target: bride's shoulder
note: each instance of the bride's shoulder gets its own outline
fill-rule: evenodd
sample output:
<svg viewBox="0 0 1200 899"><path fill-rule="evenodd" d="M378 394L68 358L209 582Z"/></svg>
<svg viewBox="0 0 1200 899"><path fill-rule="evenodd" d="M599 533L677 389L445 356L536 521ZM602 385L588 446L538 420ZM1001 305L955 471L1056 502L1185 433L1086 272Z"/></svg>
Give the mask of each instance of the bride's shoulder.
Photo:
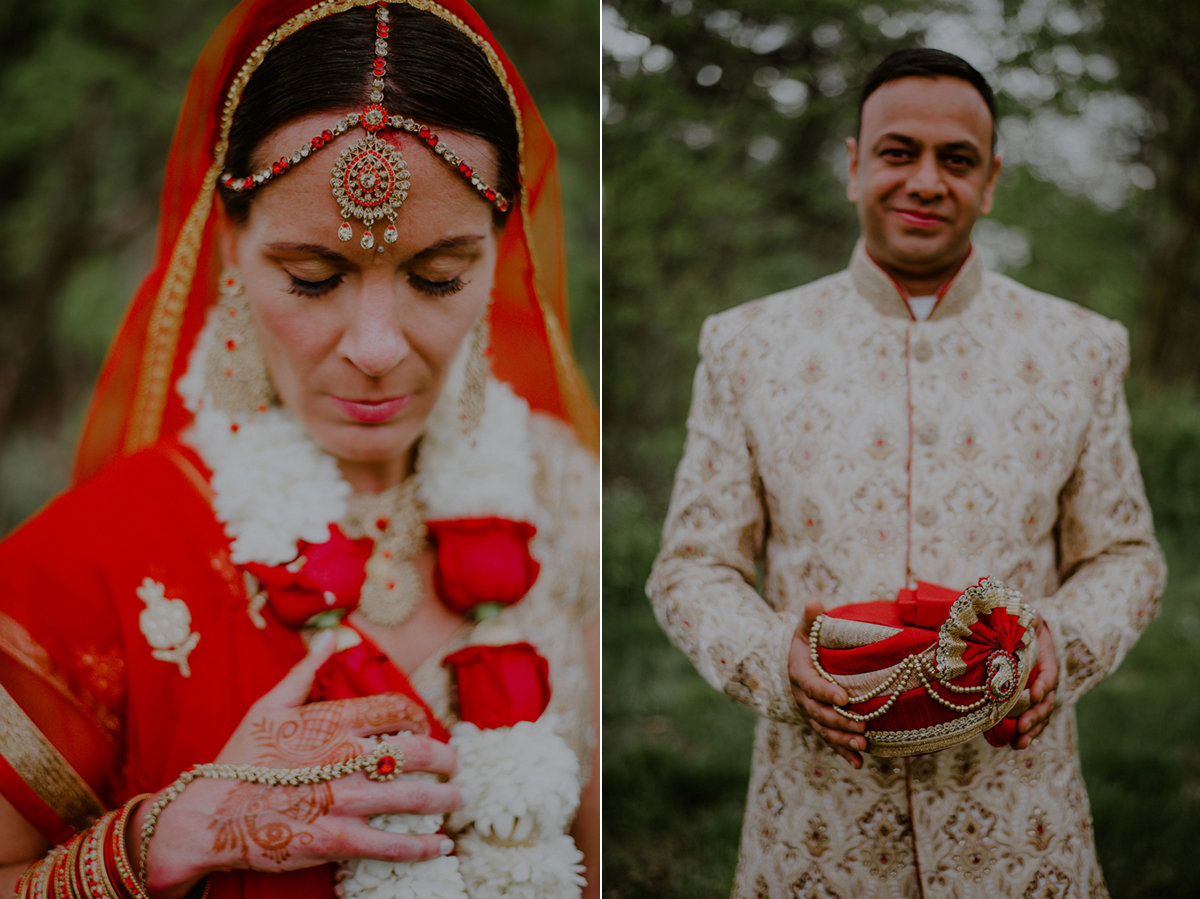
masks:
<svg viewBox="0 0 1200 899"><path fill-rule="evenodd" d="M572 429L558 418L542 413L536 412L530 415L529 432L537 474L535 482L538 504L556 519L571 518L594 521L598 532L600 504L600 480L598 459L595 454L581 444Z"/></svg>
<svg viewBox="0 0 1200 899"><path fill-rule="evenodd" d="M539 523L535 547L544 572L548 563L556 576L565 579L558 590L550 591L562 597L570 597L580 619L587 619L597 605L599 593L600 515L600 476L597 456L579 442L573 430L558 419L541 413L534 413L530 418L529 430L537 472L534 483L537 504L543 512L544 520Z"/></svg>
<svg viewBox="0 0 1200 899"><path fill-rule="evenodd" d="M105 531L156 529L160 519L177 519L182 513L212 517L206 499L207 475L198 459L186 448L173 443L164 442L138 452L118 457L87 479L61 492L9 536L19 538L30 532L39 533L48 529L65 538L78 530L94 534L101 526Z"/></svg>

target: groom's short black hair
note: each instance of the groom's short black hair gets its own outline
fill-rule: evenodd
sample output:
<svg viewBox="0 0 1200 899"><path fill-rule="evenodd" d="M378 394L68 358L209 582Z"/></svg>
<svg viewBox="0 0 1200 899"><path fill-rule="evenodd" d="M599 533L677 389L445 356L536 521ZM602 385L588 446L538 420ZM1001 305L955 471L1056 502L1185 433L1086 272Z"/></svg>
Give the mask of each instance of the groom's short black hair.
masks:
<svg viewBox="0 0 1200 899"><path fill-rule="evenodd" d="M923 48L914 48L895 51L882 60L868 75L860 93L858 111L858 131L861 132L862 109L869 96L886 83L908 77L935 78L941 76L958 78L971 84L981 95L990 112L993 124L992 146L995 151L997 106L994 91L981 73L962 58L942 50Z"/></svg>

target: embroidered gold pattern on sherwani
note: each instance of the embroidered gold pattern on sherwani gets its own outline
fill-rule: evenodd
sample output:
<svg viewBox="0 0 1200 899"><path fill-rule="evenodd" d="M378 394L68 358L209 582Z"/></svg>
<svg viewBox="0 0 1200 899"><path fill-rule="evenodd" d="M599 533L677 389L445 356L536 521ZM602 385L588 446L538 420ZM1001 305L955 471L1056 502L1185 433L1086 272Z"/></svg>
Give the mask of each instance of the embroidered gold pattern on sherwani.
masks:
<svg viewBox="0 0 1200 899"><path fill-rule="evenodd" d="M932 897L1105 896L1077 754L1073 703L1117 666L1156 610L1165 574L1131 443L1122 380L1128 361L1127 335L1121 325L983 270L974 253L927 322L913 322L895 287L859 246L848 271L714 316L704 325L685 452L648 591L664 629L710 683L760 715L734 896L739 897ZM905 760L871 758L857 772L810 730L790 696L787 653L806 599L818 596L827 606L890 598L912 578L965 589L986 574L1020 590L1050 625L1060 659L1059 706L1030 750L994 749L980 736L957 748ZM763 597L753 589L762 563Z"/></svg>

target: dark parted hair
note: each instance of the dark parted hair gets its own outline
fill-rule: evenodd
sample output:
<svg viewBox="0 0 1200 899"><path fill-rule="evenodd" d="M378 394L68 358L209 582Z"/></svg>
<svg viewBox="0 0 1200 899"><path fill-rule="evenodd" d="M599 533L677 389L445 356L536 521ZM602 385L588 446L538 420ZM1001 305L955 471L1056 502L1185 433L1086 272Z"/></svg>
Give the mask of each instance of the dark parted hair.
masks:
<svg viewBox="0 0 1200 899"><path fill-rule="evenodd" d="M498 183L490 185L512 201L518 196L519 168L519 140L515 118L505 90L480 49L457 28L433 14L401 4L389 4L390 31L383 104L390 114L406 116L431 127L457 130L486 140L495 148L499 169ZM268 135L288 122L314 113L364 107L370 100L376 22L375 9L359 7L309 24L270 51L249 80L231 126L225 170L241 177L261 168L268 161L254 158L255 150ZM244 222L255 192L236 193L219 184L219 191L231 221ZM499 224L505 214L493 210ZM310 164L321 165L319 153Z"/></svg>
<svg viewBox="0 0 1200 899"><path fill-rule="evenodd" d="M894 51L873 68L867 77L860 94L858 108L858 130L861 134L862 110L867 99L884 84L907 77L935 78L941 76L957 78L967 82L975 88L982 97L991 115L993 126L992 147L994 152L996 141L997 104L994 91L981 73L962 58L942 50L926 48L914 48Z"/></svg>

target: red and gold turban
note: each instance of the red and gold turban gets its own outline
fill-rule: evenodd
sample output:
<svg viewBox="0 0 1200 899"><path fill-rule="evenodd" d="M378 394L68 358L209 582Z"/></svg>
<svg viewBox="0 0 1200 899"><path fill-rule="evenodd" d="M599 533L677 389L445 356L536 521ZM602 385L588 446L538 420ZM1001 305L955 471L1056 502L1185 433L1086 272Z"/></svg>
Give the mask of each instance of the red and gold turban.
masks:
<svg viewBox="0 0 1200 899"><path fill-rule="evenodd" d="M895 602L870 602L839 607L815 620L810 636L810 649L819 674L846 689L851 699L840 711L854 720L866 722L867 751L877 756L906 756L935 751L961 743L981 733L995 746L1003 746L1016 737L1015 717L1031 705L1027 685L1035 675L1038 650L1033 626L1035 614L1018 593L987 577L963 593L919 581L915 590L901 590Z"/></svg>

